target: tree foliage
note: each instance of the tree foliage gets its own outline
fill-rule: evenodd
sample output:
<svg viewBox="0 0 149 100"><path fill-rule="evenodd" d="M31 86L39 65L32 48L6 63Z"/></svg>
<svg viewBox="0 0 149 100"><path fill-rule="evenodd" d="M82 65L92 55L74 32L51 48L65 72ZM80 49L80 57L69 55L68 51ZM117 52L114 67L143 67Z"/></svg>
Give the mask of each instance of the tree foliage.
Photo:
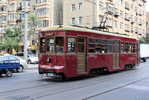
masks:
<svg viewBox="0 0 149 100"><path fill-rule="evenodd" d="M28 34L30 38L31 35L34 39L34 35L38 32L36 30L37 26L38 18L34 13L30 13L28 18L29 20L29 34Z"/></svg>
<svg viewBox="0 0 149 100"><path fill-rule="evenodd" d="M21 40L22 33L20 28L16 26L14 27L9 27L5 29L4 39L0 41L0 49L3 50L8 50L6 51L11 52L13 48L14 49L17 50L19 47L19 43Z"/></svg>
<svg viewBox="0 0 149 100"><path fill-rule="evenodd" d="M144 37L140 38L140 43L149 43L149 34L146 34L146 37Z"/></svg>

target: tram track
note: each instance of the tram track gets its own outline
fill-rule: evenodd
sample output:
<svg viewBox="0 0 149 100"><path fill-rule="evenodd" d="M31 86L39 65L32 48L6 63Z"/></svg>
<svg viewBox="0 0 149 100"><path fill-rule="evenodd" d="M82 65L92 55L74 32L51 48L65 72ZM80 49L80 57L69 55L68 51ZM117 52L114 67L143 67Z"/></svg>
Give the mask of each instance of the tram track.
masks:
<svg viewBox="0 0 149 100"><path fill-rule="evenodd" d="M47 93L47 92L43 94L35 94L38 96L34 96L33 100L38 100L39 98L39 100L43 98L44 97L49 96L47 97L52 96L59 94L72 91L79 89L81 89L85 88L89 86L91 86L91 84L89 84L84 86L73 87L68 89L64 89L64 88L51 93ZM144 78L130 82L127 83L113 88L111 89L106 90L96 94L82 99L83 100L88 100L94 97L108 93L112 91L114 91L125 87L136 83L144 80L149 79L149 77L146 77ZM92 84L92 85L96 85L100 83L94 83L96 84Z"/></svg>
<svg viewBox="0 0 149 100"><path fill-rule="evenodd" d="M123 85L118 86L111 89L106 90L101 92L94 95L83 98L81 99L84 100L88 100L97 96L99 96L113 91L123 88L136 83L144 80L149 79L149 77L145 77L145 78L137 80L127 83ZM75 87L67 89L62 90L60 91L56 91L52 93L48 93L40 95L37 96L32 99L35 100L42 100L42 98L48 96L48 97L51 96L56 95L67 92L73 91L78 89L82 89L87 87L91 85L85 85L86 86ZM96 85L100 83L95 83L97 84L92 84L92 85Z"/></svg>
<svg viewBox="0 0 149 100"><path fill-rule="evenodd" d="M97 96L99 96L110 92L116 90L120 89L129 85L135 84L136 83L140 81L142 81L146 79L149 79L149 77L142 76L138 79L134 79L132 82L133 77L130 78L132 79L126 80L128 76L132 76L133 75L126 72L122 72L120 73L112 74L100 77L86 78L88 79L82 80L73 81L59 82L54 82L48 81L48 83L41 84L39 85L33 86L22 88L15 89L7 91L0 92L0 96L4 96L5 97L9 96L9 98L16 96L19 96L15 94L17 94L23 92L20 96L25 97L25 96L28 97L30 96L31 99L24 99L27 100L42 100L42 98L47 97L58 95L64 93L66 94L67 93L77 90L81 89L82 91L85 88L89 87L92 88L92 86L98 85L97 86L101 85L105 83L112 82L107 80L111 79L113 80L120 79L121 77L121 75L122 73L124 78L119 81L124 80L129 81L126 83L116 87L110 88L104 91L102 91L98 93L87 97L83 96L82 100L88 100ZM28 91L33 91L31 90L36 90L33 93L29 94ZM18 100L22 100L20 99L15 99ZM40 80L35 80L38 81ZM13 99L8 99L11 100ZM41 79L40 81L42 81ZM81 100L80 98L79 100ZM28 94L25 94L26 93ZM6 95L7 94L9 95Z"/></svg>
<svg viewBox="0 0 149 100"><path fill-rule="evenodd" d="M124 88L130 85L132 85L139 82L143 81L147 79L149 79L149 77L146 77L144 78L130 82L126 84L119 86L116 87L102 92L95 94L94 95L83 98L82 100L88 100L95 97L106 94L106 93L110 93L110 92Z"/></svg>
<svg viewBox="0 0 149 100"><path fill-rule="evenodd" d="M2 94L14 92L15 90L15 92L23 90L31 89L39 87L43 87L59 84L57 83L49 83L51 84L47 83L42 84L38 85L37 85L25 87L24 88L20 88L12 89L0 92L0 97ZM34 80L30 81L24 81L26 82L30 82L37 81L39 80ZM22 83L23 83L23 82L22 81Z"/></svg>

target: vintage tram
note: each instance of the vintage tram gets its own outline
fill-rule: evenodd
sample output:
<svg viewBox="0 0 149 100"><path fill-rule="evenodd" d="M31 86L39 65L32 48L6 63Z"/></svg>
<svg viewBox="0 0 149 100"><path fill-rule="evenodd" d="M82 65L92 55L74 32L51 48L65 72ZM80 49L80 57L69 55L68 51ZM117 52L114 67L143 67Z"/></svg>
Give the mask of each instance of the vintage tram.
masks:
<svg viewBox="0 0 149 100"><path fill-rule="evenodd" d="M47 29L40 31L39 38L39 74L44 74L48 75L52 77L63 77L68 78L75 77L83 75L88 75L93 72L107 71L112 72L112 71L125 70L133 68L137 65L139 64L139 43L138 39L128 36L116 33L109 32L105 32L94 30L82 28L74 27L57 27L53 28Z"/></svg>

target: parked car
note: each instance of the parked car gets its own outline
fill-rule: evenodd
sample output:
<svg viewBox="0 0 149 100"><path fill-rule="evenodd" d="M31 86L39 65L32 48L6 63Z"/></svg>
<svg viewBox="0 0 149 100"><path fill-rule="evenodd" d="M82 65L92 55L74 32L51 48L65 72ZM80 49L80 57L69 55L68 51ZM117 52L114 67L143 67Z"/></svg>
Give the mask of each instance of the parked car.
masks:
<svg viewBox="0 0 149 100"><path fill-rule="evenodd" d="M18 60L19 58L20 62L20 65L24 67L22 68L27 68L28 66L28 65L25 59L22 58L18 56L16 56Z"/></svg>
<svg viewBox="0 0 149 100"><path fill-rule="evenodd" d="M12 75L12 71L18 69L19 69L20 64L18 59L12 59L11 57L7 56L0 56L0 76L4 74L5 75L8 77L11 77Z"/></svg>
<svg viewBox="0 0 149 100"><path fill-rule="evenodd" d="M24 68L28 66L27 65L26 61L21 58L17 56L6 54L8 55L4 55L3 58L4 61L9 60L9 61L11 64L12 65L14 63L19 63L18 66L16 66L12 69L15 70L18 72L23 72Z"/></svg>
<svg viewBox="0 0 149 100"><path fill-rule="evenodd" d="M37 56L32 55L28 55L27 62L29 64L35 64L39 62L39 60Z"/></svg>

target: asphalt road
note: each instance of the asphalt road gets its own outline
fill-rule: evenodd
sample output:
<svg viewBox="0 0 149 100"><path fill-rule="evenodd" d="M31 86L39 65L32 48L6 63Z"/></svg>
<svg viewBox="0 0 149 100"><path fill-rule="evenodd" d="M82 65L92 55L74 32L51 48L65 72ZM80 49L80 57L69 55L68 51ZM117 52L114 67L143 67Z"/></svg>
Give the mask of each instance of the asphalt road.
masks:
<svg viewBox="0 0 149 100"><path fill-rule="evenodd" d="M15 73L13 77L8 78L2 77L0 79L0 100L149 100L149 61L145 63L141 63L139 67L135 70L124 71L120 72L112 73L104 75L100 75L95 77L85 78L76 78L65 81L53 81L49 79L40 77L38 74L37 69L28 69L26 70L22 73Z"/></svg>

